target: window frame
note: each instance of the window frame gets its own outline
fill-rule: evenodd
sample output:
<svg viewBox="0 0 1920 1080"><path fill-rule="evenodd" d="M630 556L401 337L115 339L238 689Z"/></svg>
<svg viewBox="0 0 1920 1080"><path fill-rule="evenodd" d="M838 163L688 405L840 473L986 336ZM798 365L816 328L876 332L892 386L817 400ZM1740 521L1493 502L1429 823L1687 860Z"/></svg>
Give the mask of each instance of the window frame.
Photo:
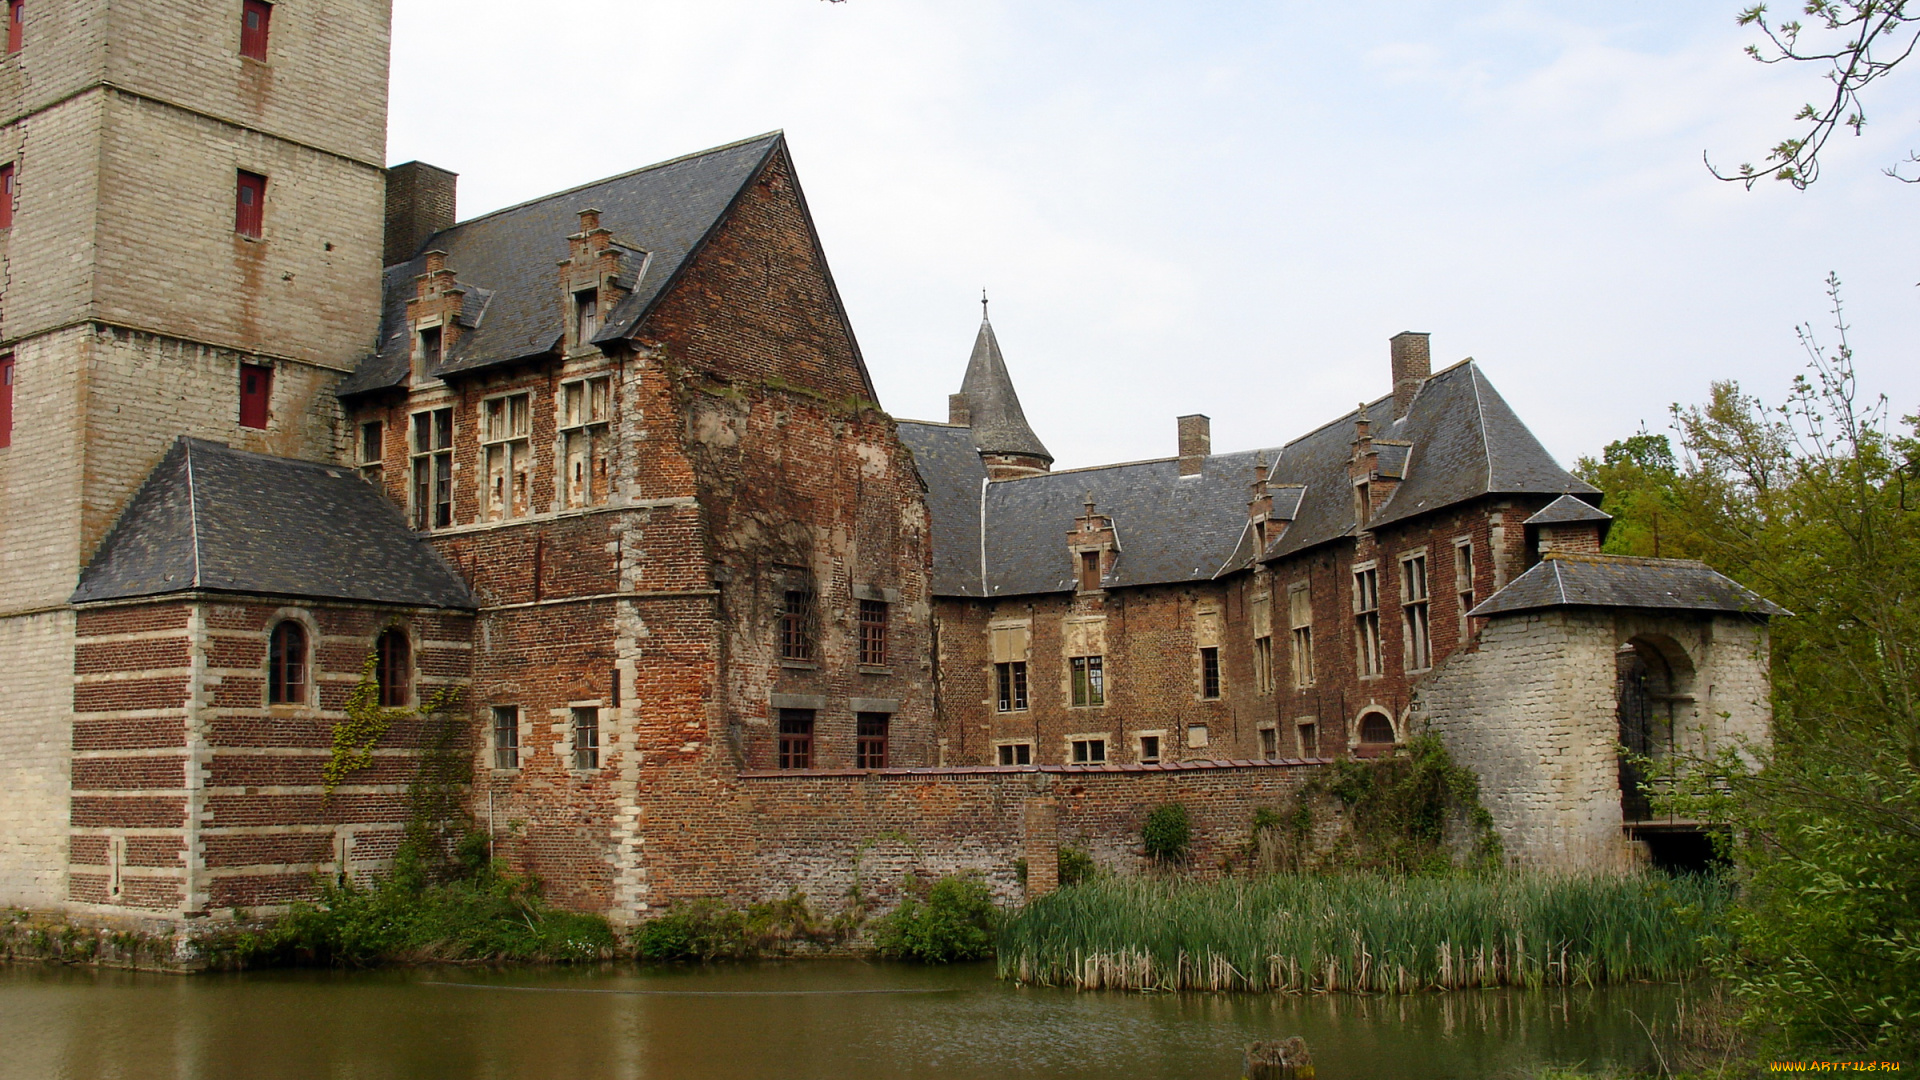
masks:
<svg viewBox="0 0 1920 1080"><path fill-rule="evenodd" d="M1068 737L1068 760L1070 764L1081 765L1103 765L1107 763L1107 738L1103 735L1077 735Z"/></svg>
<svg viewBox="0 0 1920 1080"><path fill-rule="evenodd" d="M1385 673L1384 658L1382 649L1379 607L1379 568L1375 562L1364 563L1351 567L1352 599L1355 622L1356 674L1361 679L1382 677Z"/></svg>
<svg viewBox="0 0 1920 1080"><path fill-rule="evenodd" d="M375 675L380 705L384 708L406 708L412 705L415 676L413 669L413 651L408 630L399 626L389 626L376 637L375 648L376 658Z"/></svg>
<svg viewBox="0 0 1920 1080"><path fill-rule="evenodd" d="M8 353L0 356L0 448L10 447L11 442L17 373L17 362L15 354Z"/></svg>
<svg viewBox="0 0 1920 1080"><path fill-rule="evenodd" d="M888 768L889 742L892 715L884 712L857 712L855 716L856 726L855 768L871 770Z"/></svg>
<svg viewBox="0 0 1920 1080"><path fill-rule="evenodd" d="M10 228L13 223L17 194L17 169L16 162L0 163L0 228Z"/></svg>
<svg viewBox="0 0 1920 1080"><path fill-rule="evenodd" d="M1164 732L1142 732L1137 735L1137 761L1141 764L1159 764L1164 761L1165 739Z"/></svg>
<svg viewBox="0 0 1920 1080"><path fill-rule="evenodd" d="M265 430L270 426L272 390L275 370L272 365L246 362L238 364L239 390L239 426L255 430Z"/></svg>
<svg viewBox="0 0 1920 1080"><path fill-rule="evenodd" d="M586 349L602 327L602 314L599 288L595 286L571 290L572 312L571 327L574 337L574 348Z"/></svg>
<svg viewBox="0 0 1920 1080"><path fill-rule="evenodd" d="M264 237L264 212L269 176L240 169L236 173L235 202L235 234L246 238L257 240Z"/></svg>
<svg viewBox="0 0 1920 1080"><path fill-rule="evenodd" d="M1079 565L1078 570L1079 592L1092 592L1101 590L1103 576L1100 569L1100 552L1096 550L1088 550L1079 552Z"/></svg>
<svg viewBox="0 0 1920 1080"><path fill-rule="evenodd" d="M1378 709L1370 708L1362 711L1355 726L1356 745L1372 747L1396 745L1399 741L1398 728L1391 716ZM1369 739L1366 734L1370 723L1375 721L1384 726L1389 737L1387 740Z"/></svg>
<svg viewBox="0 0 1920 1080"><path fill-rule="evenodd" d="M1000 767L1010 767L1031 766L1033 762L1033 742L1029 740L1000 741L996 746L996 761Z"/></svg>
<svg viewBox="0 0 1920 1080"><path fill-rule="evenodd" d="M1400 556L1403 627L1403 670L1414 672L1429 670L1433 663L1431 629L1431 599L1427 550L1423 548Z"/></svg>
<svg viewBox="0 0 1920 1080"><path fill-rule="evenodd" d="M1302 758L1315 758L1320 756L1317 719L1302 719L1295 722L1296 745Z"/></svg>
<svg viewBox="0 0 1920 1080"><path fill-rule="evenodd" d="M572 746L572 767L575 772L596 772L601 766L601 719L599 706L569 706L569 728Z"/></svg>
<svg viewBox="0 0 1920 1080"><path fill-rule="evenodd" d="M885 600L858 599L859 641L859 664L863 667L885 667L888 663L888 635L890 624L890 605Z"/></svg>
<svg viewBox="0 0 1920 1080"><path fill-rule="evenodd" d="M1459 604L1459 614L1463 620L1476 604L1475 566L1474 546L1472 536L1455 539L1454 544L1455 596Z"/></svg>
<svg viewBox="0 0 1920 1080"><path fill-rule="evenodd" d="M816 662L817 651L815 611L818 603L816 594L810 584L790 580L782 590L778 624L779 657L782 663L811 665Z"/></svg>
<svg viewBox="0 0 1920 1080"><path fill-rule="evenodd" d="M382 486L384 479L384 459L386 424L384 419L362 421L358 426L356 467L362 477L377 486Z"/></svg>
<svg viewBox="0 0 1920 1080"><path fill-rule="evenodd" d="M1104 665L1104 654L1089 654L1091 655L1069 657L1068 662L1071 691L1071 707L1080 708L1103 707L1106 703L1106 691Z"/></svg>
<svg viewBox="0 0 1920 1080"><path fill-rule="evenodd" d="M242 16L239 55L244 58L265 62L270 39L270 28L273 5L265 0L242 0ZM249 26L250 16L258 15L258 28Z"/></svg>
<svg viewBox="0 0 1920 1080"><path fill-rule="evenodd" d="M24 0L8 0L6 39L6 55L11 56L18 54L24 46Z"/></svg>
<svg viewBox="0 0 1920 1080"><path fill-rule="evenodd" d="M516 704L490 706L490 723L494 770L517 770L521 767L519 730L520 720L520 707Z"/></svg>
<svg viewBox="0 0 1920 1080"><path fill-rule="evenodd" d="M612 376L602 374L564 380L560 385L557 418L560 443L560 485L562 505L569 510L608 504L611 498L611 423L614 401ZM580 476L575 476L576 457L583 468Z"/></svg>
<svg viewBox="0 0 1920 1080"><path fill-rule="evenodd" d="M410 517L416 530L425 531L453 526L454 502L452 477L454 430L454 409L448 405L419 410L409 414L409 487ZM421 445L424 432L426 446Z"/></svg>
<svg viewBox="0 0 1920 1080"><path fill-rule="evenodd" d="M1294 689L1304 689L1315 686L1317 679L1314 651L1312 594L1310 581L1301 581L1290 586L1287 593L1290 634L1290 664Z"/></svg>
<svg viewBox="0 0 1920 1080"><path fill-rule="evenodd" d="M816 710L780 708L776 718L776 765L780 770L802 771L814 769L815 753L815 739L817 723Z"/></svg>
<svg viewBox="0 0 1920 1080"><path fill-rule="evenodd" d="M298 619L284 618L277 621L269 632L266 691L268 705L307 705L311 699L311 636L306 625ZM290 656L285 636L297 636L294 651L298 656Z"/></svg>
<svg viewBox="0 0 1920 1080"><path fill-rule="evenodd" d="M534 515L533 495L537 458L533 450L532 391L518 390L489 395L480 399L478 417L480 506L481 520L489 523L523 519ZM497 492L494 485L496 456L500 464L500 486ZM521 412L515 414L516 402Z"/></svg>
<svg viewBox="0 0 1920 1080"><path fill-rule="evenodd" d="M1220 657L1220 649L1216 646L1199 647L1200 675L1200 699L1208 701L1220 700L1223 695L1223 680Z"/></svg>
<svg viewBox="0 0 1920 1080"><path fill-rule="evenodd" d="M1003 713L1028 711L1029 704L1028 662L1023 660L998 662L994 665L997 697L997 711Z"/></svg>
<svg viewBox="0 0 1920 1080"><path fill-rule="evenodd" d="M1257 728L1257 735L1260 745L1261 760L1271 761L1279 759L1279 743L1277 726L1268 725Z"/></svg>

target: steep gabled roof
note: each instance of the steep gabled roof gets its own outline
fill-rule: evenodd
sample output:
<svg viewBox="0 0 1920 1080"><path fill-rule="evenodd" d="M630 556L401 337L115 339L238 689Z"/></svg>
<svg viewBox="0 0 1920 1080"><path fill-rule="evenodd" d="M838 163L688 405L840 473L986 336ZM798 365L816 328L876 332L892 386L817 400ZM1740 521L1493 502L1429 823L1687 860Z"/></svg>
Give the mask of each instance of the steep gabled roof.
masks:
<svg viewBox="0 0 1920 1080"><path fill-rule="evenodd" d="M1054 460L1028 424L990 323L984 315L959 393L967 398L974 444L981 453L1025 455L1042 458L1050 463Z"/></svg>
<svg viewBox="0 0 1920 1080"><path fill-rule="evenodd" d="M1588 607L1732 612L1766 618L1791 613L1698 561L1552 552L1468 614L1480 617L1554 607Z"/></svg>
<svg viewBox="0 0 1920 1080"><path fill-rule="evenodd" d="M578 231L578 211L595 207L622 253L630 293L606 319L595 341L610 341L630 334L710 236L755 177L785 145L782 133L773 132L564 191L463 222L430 237L421 250L442 250L467 295L460 321L466 330L432 374L445 376L548 353L564 338L563 314L557 265L570 254L567 237ZM409 376L412 343L404 315L426 262L423 255L385 270L383 319L378 351L339 387L341 396L403 385Z"/></svg>
<svg viewBox="0 0 1920 1080"><path fill-rule="evenodd" d="M135 494L81 575L72 603L206 591L368 602L471 610L476 605L462 580L433 549L408 529L397 506L348 468L237 451L221 443L180 437Z"/></svg>
<svg viewBox="0 0 1920 1080"><path fill-rule="evenodd" d="M1529 526L1553 524L1576 524L1582 522L1610 522L1614 517L1590 503L1571 495L1563 495L1522 523Z"/></svg>

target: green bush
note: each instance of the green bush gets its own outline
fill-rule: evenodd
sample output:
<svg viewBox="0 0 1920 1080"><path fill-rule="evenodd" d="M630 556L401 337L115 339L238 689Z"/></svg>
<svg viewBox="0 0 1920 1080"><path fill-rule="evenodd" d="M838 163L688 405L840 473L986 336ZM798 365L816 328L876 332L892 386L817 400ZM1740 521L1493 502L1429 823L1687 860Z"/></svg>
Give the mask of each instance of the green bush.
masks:
<svg viewBox="0 0 1920 1080"><path fill-rule="evenodd" d="M1191 840L1191 828L1189 816L1184 806L1177 803L1169 803L1158 807L1149 814L1142 827L1142 840L1147 855L1158 861L1178 861L1185 856Z"/></svg>
<svg viewBox="0 0 1920 1080"><path fill-rule="evenodd" d="M747 959L778 950L794 941L827 942L840 937L839 927L823 924L803 893L795 890L783 898L736 908L714 899L700 899L680 904L642 925L633 938L636 953L644 959L663 961L734 959Z"/></svg>
<svg viewBox="0 0 1920 1080"><path fill-rule="evenodd" d="M894 911L876 922L873 939L877 949L884 956L926 963L942 963L991 957L999 916L986 884L976 877L945 876L933 884L923 899L910 893Z"/></svg>
<svg viewBox="0 0 1920 1080"><path fill-rule="evenodd" d="M1057 873L1058 883L1063 886L1094 880L1099 874L1099 869L1091 854L1084 849L1068 845L1062 845L1057 852Z"/></svg>

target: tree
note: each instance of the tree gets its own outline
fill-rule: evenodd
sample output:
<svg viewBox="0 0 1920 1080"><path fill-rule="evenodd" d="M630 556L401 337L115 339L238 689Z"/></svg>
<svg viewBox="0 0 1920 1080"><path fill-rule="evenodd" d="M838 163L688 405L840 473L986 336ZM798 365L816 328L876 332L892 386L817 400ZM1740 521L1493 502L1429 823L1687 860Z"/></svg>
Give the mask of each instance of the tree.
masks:
<svg viewBox="0 0 1920 1080"><path fill-rule="evenodd" d="M1803 62L1824 65L1833 92L1823 105L1805 104L1793 119L1806 128L1776 145L1758 167L1746 162L1729 175L1706 163L1715 178L1751 186L1769 175L1803 190L1818 178L1821 152L1833 134L1844 126L1859 135L1867 120L1860 94L1911 56L1920 40L1920 0L1806 0L1803 14L1813 21L1815 33L1806 37L1807 25L1795 19L1775 25L1768 20L1766 4L1757 4L1740 12L1739 25L1759 27L1767 45L1749 44L1745 52L1761 63ZM1900 164L1920 163L1920 155L1910 152L1907 160L1883 171L1906 183L1920 182L1920 176L1901 176Z"/></svg>
<svg viewBox="0 0 1920 1080"><path fill-rule="evenodd" d="M1600 458L1580 457L1573 471L1576 476L1600 488L1605 494L1604 509L1614 516L1604 549L1607 554L1676 558L1697 556L1699 544L1688 518L1682 476L1667 435L1650 433L1643 427L1636 435L1607 444Z"/></svg>

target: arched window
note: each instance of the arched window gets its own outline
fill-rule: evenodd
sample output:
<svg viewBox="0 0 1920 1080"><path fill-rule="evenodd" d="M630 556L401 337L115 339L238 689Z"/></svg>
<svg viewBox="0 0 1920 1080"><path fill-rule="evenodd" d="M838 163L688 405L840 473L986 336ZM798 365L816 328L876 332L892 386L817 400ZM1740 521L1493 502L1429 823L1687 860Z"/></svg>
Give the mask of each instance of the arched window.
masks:
<svg viewBox="0 0 1920 1080"><path fill-rule="evenodd" d="M404 630L396 627L383 631L377 641L376 679L380 689L380 700L383 707L404 707L409 704L411 691L411 657L409 641Z"/></svg>
<svg viewBox="0 0 1920 1080"><path fill-rule="evenodd" d="M304 704L307 700L308 639L305 627L292 619L277 624L271 633L268 662L268 700L270 704Z"/></svg>
<svg viewBox="0 0 1920 1080"><path fill-rule="evenodd" d="M1377 712L1371 712L1364 715L1361 720L1360 740L1364 744L1391 744L1396 741L1394 729L1389 717Z"/></svg>

